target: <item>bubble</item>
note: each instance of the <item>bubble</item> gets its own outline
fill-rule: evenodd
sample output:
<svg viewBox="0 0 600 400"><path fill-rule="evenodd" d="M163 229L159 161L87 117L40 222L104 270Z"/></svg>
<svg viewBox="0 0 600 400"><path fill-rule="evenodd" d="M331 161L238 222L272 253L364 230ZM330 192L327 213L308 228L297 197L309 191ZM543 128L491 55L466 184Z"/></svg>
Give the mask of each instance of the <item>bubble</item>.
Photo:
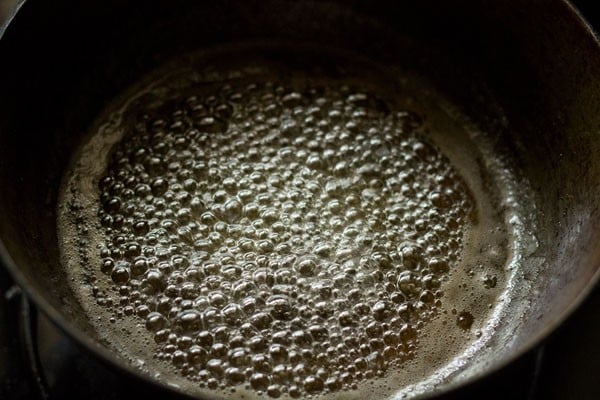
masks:
<svg viewBox="0 0 600 400"><path fill-rule="evenodd" d="M322 391L324 387L324 383L322 379L318 377L313 376L309 376L303 381L305 390L309 393L317 393Z"/></svg>
<svg viewBox="0 0 600 400"><path fill-rule="evenodd" d="M275 398L277 398L281 396L281 389L279 385L269 385L267 389L267 392L268 396Z"/></svg>
<svg viewBox="0 0 600 400"><path fill-rule="evenodd" d="M240 306L234 303L230 303L222 309L221 313L222 313L224 320L228 323L232 325L239 326L244 318L244 314Z"/></svg>
<svg viewBox="0 0 600 400"><path fill-rule="evenodd" d="M284 295L276 295L270 296L267 300L267 306L270 307L273 318L281 320L288 320L292 319L295 314L295 310L294 310L288 297Z"/></svg>
<svg viewBox="0 0 600 400"><path fill-rule="evenodd" d="M433 258L429 261L428 265L431 270L435 273L446 272L449 270L449 266L447 261L443 259L439 258Z"/></svg>
<svg viewBox="0 0 600 400"><path fill-rule="evenodd" d="M245 376L243 372L238 368L234 367L230 367L226 369L225 373L225 377L229 384L234 385L238 385L244 382L245 380Z"/></svg>
<svg viewBox="0 0 600 400"><path fill-rule="evenodd" d="M154 179L151 184L151 190L153 195L156 196L160 196L164 194L167 191L168 187L168 181L163 178L158 178Z"/></svg>
<svg viewBox="0 0 600 400"><path fill-rule="evenodd" d="M155 332L160 330L164 328L168 325L168 320L161 314L157 312L151 312L146 319L146 328L150 331Z"/></svg>
<svg viewBox="0 0 600 400"><path fill-rule="evenodd" d="M111 273L111 277L112 281L116 284L124 284L128 282L130 277L130 264L127 262L121 261L116 264Z"/></svg>
<svg viewBox="0 0 600 400"><path fill-rule="evenodd" d="M210 359L206 364L206 369L216 378L220 378L223 374L224 372L222 363L221 359L219 359L213 358L215 359Z"/></svg>
<svg viewBox="0 0 600 400"><path fill-rule="evenodd" d="M196 310L186 310L181 312L178 316L179 323L184 332L197 332L201 327L201 317L202 319L201 313Z"/></svg>
<svg viewBox="0 0 600 400"><path fill-rule="evenodd" d="M198 130L202 132L217 133L221 132L225 132L227 128L227 122L221 119L211 116L207 116L200 119L195 125Z"/></svg>
<svg viewBox="0 0 600 400"><path fill-rule="evenodd" d="M259 373L254 373L250 378L250 382L251 386L254 390L261 391L265 391L269 386L270 380L269 382L269 377L265 374L258 372Z"/></svg>
<svg viewBox="0 0 600 400"><path fill-rule="evenodd" d="M314 260L309 258L305 259L302 259L297 262L294 267L296 271L298 271L299 274L303 276L310 276L314 275L317 268L317 266Z"/></svg>

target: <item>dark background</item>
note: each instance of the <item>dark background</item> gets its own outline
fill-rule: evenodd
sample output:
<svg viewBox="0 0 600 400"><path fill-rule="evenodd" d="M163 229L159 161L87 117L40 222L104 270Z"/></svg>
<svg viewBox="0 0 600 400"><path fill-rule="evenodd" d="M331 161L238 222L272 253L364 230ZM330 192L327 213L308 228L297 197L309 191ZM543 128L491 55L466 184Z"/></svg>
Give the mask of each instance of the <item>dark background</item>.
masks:
<svg viewBox="0 0 600 400"><path fill-rule="evenodd" d="M599 4L597 0L572 0L571 3L575 5L580 11L588 21L597 31L600 30L600 18Z"/></svg>

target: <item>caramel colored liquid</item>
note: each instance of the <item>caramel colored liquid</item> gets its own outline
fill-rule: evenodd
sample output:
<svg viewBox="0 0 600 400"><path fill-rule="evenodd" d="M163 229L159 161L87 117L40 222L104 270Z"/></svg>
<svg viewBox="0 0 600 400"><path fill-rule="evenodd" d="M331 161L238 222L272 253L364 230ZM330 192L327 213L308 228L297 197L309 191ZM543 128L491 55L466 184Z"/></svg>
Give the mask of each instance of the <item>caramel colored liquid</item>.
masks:
<svg viewBox="0 0 600 400"><path fill-rule="evenodd" d="M146 371L195 393L248 397L363 397L366 392L387 396L408 385L427 379L463 352L489 324L490 307L504 291L511 236L505 222L507 210L498 209L501 180L494 180L496 171L480 171L480 150L462 124L437 104L429 89L416 78L406 83L384 81L369 65L339 56L343 72L325 74L249 57L238 57L230 64L227 57L201 54L163 68L125 94L101 114L65 178L58 222L64 264L74 281L73 288L100 333L114 349Z"/></svg>

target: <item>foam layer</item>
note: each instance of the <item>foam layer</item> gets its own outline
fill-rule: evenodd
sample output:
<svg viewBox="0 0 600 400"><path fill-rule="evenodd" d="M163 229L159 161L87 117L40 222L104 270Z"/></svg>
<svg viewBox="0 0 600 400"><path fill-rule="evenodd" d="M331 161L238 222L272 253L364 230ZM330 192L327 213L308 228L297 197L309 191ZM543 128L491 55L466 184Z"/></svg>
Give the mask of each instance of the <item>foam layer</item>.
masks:
<svg viewBox="0 0 600 400"><path fill-rule="evenodd" d="M320 67L309 70L246 56L232 60L217 53L191 56L148 77L103 112L77 156L64 182L58 225L64 263L73 278L73 288L111 346L149 372L194 392L251 397L364 396L365 390L384 397L435 375L491 328L487 317L505 287L511 235L504 221L508 210L500 208L498 195L508 191L492 170L481 170L480 151L460 122L441 109L422 81L387 77L363 61L336 56L344 68L325 74Z"/></svg>

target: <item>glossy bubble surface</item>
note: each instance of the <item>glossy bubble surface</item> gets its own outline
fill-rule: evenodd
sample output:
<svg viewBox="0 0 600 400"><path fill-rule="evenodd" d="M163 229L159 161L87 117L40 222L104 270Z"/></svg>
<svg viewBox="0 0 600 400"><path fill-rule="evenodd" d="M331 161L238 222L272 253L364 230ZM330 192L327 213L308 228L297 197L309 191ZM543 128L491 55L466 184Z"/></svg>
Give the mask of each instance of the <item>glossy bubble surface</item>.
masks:
<svg viewBox="0 0 600 400"><path fill-rule="evenodd" d="M166 77L154 88L137 89L128 96L119 111L106 114L92 140L105 161L91 162L95 155L84 149L66 191L67 204L86 201L87 207L69 208L64 221L63 254L79 254L84 277L98 310L106 310L116 330L120 323L131 344L130 357L143 360L148 356L201 389L216 390L240 388L255 395L301 397L353 391L376 379L391 377L433 349L446 346L442 353L458 353L471 331L484 324L485 316L472 293L490 302L502 289L506 248L490 246L506 242L504 229L486 199L467 185L477 179L465 178L427 132L435 123L428 114L407 107L359 81L286 73L258 74L201 83L190 77ZM488 261L467 288L465 261ZM447 319L455 331L432 346L432 332ZM489 239L466 244L466 237L480 231L489 233ZM459 303L464 311L458 316L447 311Z"/></svg>

